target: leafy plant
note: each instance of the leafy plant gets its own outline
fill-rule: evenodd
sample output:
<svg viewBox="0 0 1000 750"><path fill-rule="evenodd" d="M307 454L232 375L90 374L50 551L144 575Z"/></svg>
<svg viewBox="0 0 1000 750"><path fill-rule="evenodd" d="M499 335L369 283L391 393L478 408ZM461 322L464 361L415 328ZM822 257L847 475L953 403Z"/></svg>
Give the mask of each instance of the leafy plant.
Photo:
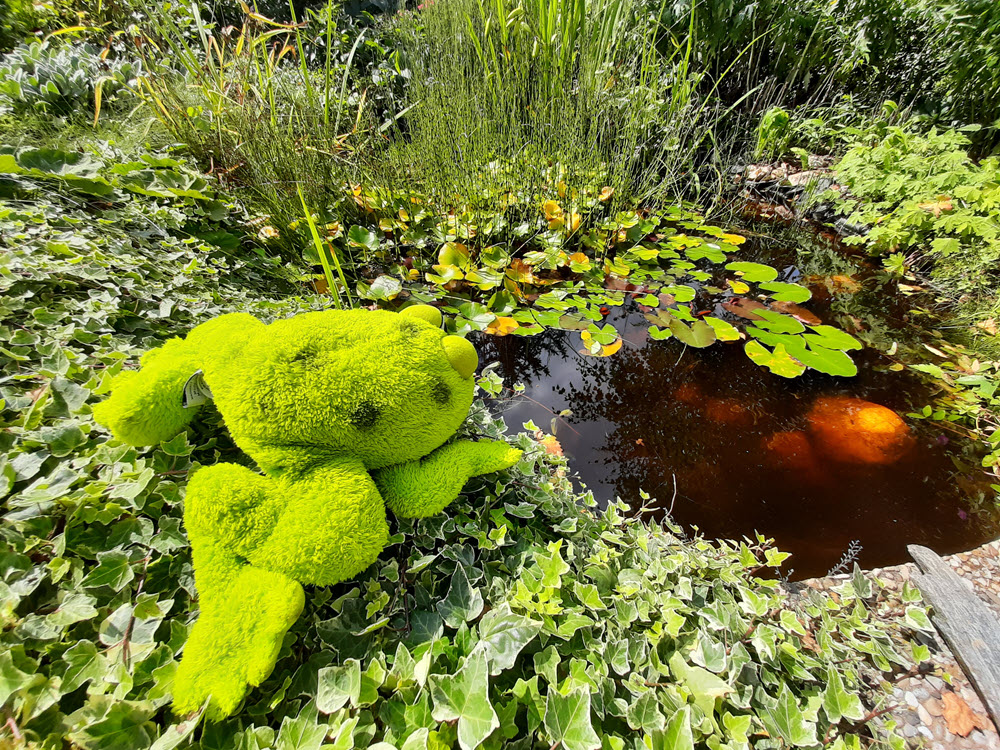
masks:
<svg viewBox="0 0 1000 750"><path fill-rule="evenodd" d="M788 111L780 107L772 107L764 113L757 129L756 144L753 155L754 160L762 158L772 159L783 154L788 148L790 137L790 127L791 117Z"/></svg>
<svg viewBox="0 0 1000 750"><path fill-rule="evenodd" d="M873 254L905 254L909 267L928 270L946 295L957 301L963 294L994 296L996 263L1000 256L1000 228L995 211L1000 202L1000 160L992 157L975 164L964 148L970 142L963 133L952 130L942 132L932 129L922 136L895 126L878 145L853 147L836 166L838 178L849 188L851 194L837 205L851 223L870 226L866 235L847 238L849 243L865 245Z"/></svg>
<svg viewBox="0 0 1000 750"><path fill-rule="evenodd" d="M0 107L18 113L29 111L40 111L57 115L69 115L82 109L93 109L95 121L104 103L135 86L142 69L138 62L120 59L107 59L98 49L85 45L68 45L58 46L50 42L34 42L18 47L6 56L0 64Z"/></svg>

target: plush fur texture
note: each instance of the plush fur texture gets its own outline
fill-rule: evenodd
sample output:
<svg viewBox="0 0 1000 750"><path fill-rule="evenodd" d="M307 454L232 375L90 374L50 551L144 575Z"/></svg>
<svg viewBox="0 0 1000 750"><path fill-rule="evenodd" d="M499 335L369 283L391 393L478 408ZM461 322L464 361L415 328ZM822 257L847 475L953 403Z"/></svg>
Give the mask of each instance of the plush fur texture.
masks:
<svg viewBox="0 0 1000 750"><path fill-rule="evenodd" d="M355 576L375 561L388 539L385 506L401 517L422 517L442 511L471 477L508 468L522 455L505 443L460 441L444 445L462 423L472 402L477 358L471 343L441 331L441 313L429 306L413 306L398 314L384 311L328 311L312 313L266 325L246 314L225 314L142 356L140 371L123 373L114 382L110 398L95 407L95 417L122 442L143 446L169 439L186 427L197 408L183 406L183 390L189 378L200 369L234 441L258 464L263 474L232 463L205 467L192 476L187 491L184 518L191 544L201 612L186 645L174 685L174 710L183 715L208 702L208 717L218 720L234 712L250 687L258 685L272 672L285 634L304 608L303 584L330 585Z"/></svg>

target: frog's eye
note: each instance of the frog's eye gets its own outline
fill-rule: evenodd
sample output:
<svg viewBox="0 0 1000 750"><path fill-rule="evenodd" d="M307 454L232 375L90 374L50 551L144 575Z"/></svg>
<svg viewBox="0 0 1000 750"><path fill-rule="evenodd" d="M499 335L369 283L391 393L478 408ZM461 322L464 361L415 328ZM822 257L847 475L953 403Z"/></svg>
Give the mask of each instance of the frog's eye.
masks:
<svg viewBox="0 0 1000 750"><path fill-rule="evenodd" d="M451 399L452 395L452 389L443 379L437 378L431 386L431 397L434 402L441 406L445 406Z"/></svg>
<svg viewBox="0 0 1000 750"><path fill-rule="evenodd" d="M418 323L406 322L400 327L404 335L410 337L415 337L427 330Z"/></svg>
<svg viewBox="0 0 1000 750"><path fill-rule="evenodd" d="M320 352L319 348L313 345L307 345L289 353L286 357L286 361L292 364L311 366Z"/></svg>
<svg viewBox="0 0 1000 750"><path fill-rule="evenodd" d="M359 404L352 413L350 419L351 424L360 429L369 429L374 427L381 415L379 408L370 402L364 401Z"/></svg>

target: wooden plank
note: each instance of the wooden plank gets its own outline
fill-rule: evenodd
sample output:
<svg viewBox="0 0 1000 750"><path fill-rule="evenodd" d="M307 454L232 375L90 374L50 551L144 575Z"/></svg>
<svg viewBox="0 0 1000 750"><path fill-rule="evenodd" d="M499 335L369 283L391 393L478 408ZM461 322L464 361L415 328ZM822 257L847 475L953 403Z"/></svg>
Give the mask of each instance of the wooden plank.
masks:
<svg viewBox="0 0 1000 750"><path fill-rule="evenodd" d="M990 610L974 592L970 590L949 564L929 548L917 545L908 545L908 551L924 574L914 576L914 582L933 609L932 620L945 639L981 698L996 726L1000 728L1000 625Z"/></svg>

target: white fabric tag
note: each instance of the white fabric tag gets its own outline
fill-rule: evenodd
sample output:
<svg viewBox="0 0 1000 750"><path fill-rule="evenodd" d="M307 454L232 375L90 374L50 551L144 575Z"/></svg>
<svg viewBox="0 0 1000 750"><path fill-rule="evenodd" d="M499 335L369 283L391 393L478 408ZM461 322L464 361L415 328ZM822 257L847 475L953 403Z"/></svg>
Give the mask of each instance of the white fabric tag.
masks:
<svg viewBox="0 0 1000 750"><path fill-rule="evenodd" d="M189 378L185 384L183 392L182 408L188 408L201 405L212 399L213 395L203 376L203 371L199 369Z"/></svg>

